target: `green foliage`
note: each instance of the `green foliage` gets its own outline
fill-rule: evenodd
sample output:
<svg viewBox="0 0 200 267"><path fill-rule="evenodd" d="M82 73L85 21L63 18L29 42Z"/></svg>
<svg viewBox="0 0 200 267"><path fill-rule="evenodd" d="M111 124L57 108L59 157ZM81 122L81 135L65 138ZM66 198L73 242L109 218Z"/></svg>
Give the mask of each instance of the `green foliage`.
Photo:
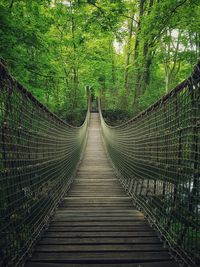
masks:
<svg viewBox="0 0 200 267"><path fill-rule="evenodd" d="M108 110L103 110L103 116L105 119L106 123L113 126L118 125L126 121L132 117L132 115L131 113L124 110L117 109L113 110L107 109Z"/></svg>
<svg viewBox="0 0 200 267"><path fill-rule="evenodd" d="M83 118L77 119L86 107L86 94L85 89L87 85L92 86L95 91L95 95L101 97L104 109L110 109L121 118L119 110L123 110L129 114L135 114L154 102L162 95L170 90L188 75L200 54L200 8L199 1L191 0L138 1L134 0L101 0L88 1L70 0L0 0L0 59L4 61L10 70L13 76L32 92L35 96L52 110L61 116L79 124Z"/></svg>

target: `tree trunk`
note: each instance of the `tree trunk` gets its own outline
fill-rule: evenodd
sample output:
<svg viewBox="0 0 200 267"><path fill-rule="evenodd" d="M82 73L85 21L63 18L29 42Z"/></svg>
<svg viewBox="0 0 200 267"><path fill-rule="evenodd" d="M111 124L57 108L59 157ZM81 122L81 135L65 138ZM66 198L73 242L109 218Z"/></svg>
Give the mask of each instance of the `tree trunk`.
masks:
<svg viewBox="0 0 200 267"><path fill-rule="evenodd" d="M9 6L9 9L12 9L13 5L15 0L12 0Z"/></svg>
<svg viewBox="0 0 200 267"><path fill-rule="evenodd" d="M77 66L76 58L77 60L77 50L75 38L75 33L76 27L74 17L72 4L70 1L71 15L71 29L73 45L73 64L72 68L73 76L73 92L72 107L74 108L76 105L77 98L78 80L78 70L76 64Z"/></svg>
<svg viewBox="0 0 200 267"><path fill-rule="evenodd" d="M113 48L113 41L112 38L109 42L109 48L111 59L111 69L112 85L114 89L116 81L115 66L115 56Z"/></svg>
<svg viewBox="0 0 200 267"><path fill-rule="evenodd" d="M127 44L127 48L126 63L124 79L124 88L128 96L128 94L130 89L129 86L129 69L131 53L132 53L131 51L132 49L131 44L133 33L133 14L130 15L132 16L129 22L129 32Z"/></svg>
<svg viewBox="0 0 200 267"><path fill-rule="evenodd" d="M152 62L152 57L153 57L152 53L149 48L149 44L151 40L144 39L143 44L142 42L140 34L141 34L141 27L142 19L144 15L149 16L151 12L151 9L154 3L154 0L147 1L145 0L141 0L143 1L139 1L139 16L137 34L136 33L135 50L134 58L135 64L135 93L133 101L134 106L138 102L139 98L144 94L148 84L149 84L150 78L150 69Z"/></svg>
<svg viewBox="0 0 200 267"><path fill-rule="evenodd" d="M134 59L135 69L135 91L133 103L134 104L136 103L140 95L140 91L139 86L141 79L141 66L140 62L138 62L139 53L140 43L141 24L141 22L142 18L144 14L145 0L138 1L139 7L138 23L135 38L134 56L133 59Z"/></svg>

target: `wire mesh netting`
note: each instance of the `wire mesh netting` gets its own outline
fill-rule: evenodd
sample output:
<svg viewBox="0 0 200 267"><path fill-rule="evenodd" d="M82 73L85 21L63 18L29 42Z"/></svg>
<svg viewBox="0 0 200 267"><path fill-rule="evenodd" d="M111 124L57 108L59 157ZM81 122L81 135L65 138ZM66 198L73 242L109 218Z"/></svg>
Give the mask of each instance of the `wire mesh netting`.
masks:
<svg viewBox="0 0 200 267"><path fill-rule="evenodd" d="M137 206L141 208L146 214L149 219L157 226L161 233L182 259L192 266L200 264L200 130L200 61L196 66L191 76L159 101L137 116L126 123L116 127L112 127L106 124L101 114L101 118L102 132L107 150L116 171L122 183L126 189L133 198Z"/></svg>
<svg viewBox="0 0 200 267"><path fill-rule="evenodd" d="M28 92L8 74L4 66L0 64L0 266L14 266L20 263L35 240L48 221L54 209L57 205L72 181L73 174L80 159L81 153L83 149L87 133L88 113L84 124L80 127L72 127L47 110L47 108L41 104Z"/></svg>

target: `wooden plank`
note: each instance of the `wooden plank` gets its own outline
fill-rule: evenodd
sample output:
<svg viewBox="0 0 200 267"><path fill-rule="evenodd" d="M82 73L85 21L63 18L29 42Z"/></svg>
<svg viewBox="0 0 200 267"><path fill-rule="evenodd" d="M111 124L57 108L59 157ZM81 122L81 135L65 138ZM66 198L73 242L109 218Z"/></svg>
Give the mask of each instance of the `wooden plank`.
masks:
<svg viewBox="0 0 200 267"><path fill-rule="evenodd" d="M98 203L70 203L72 204L63 203L63 204L59 206L59 210L66 210L66 208L72 210L77 211L77 209L80 210L87 210L89 211L98 210L96 211L101 210L109 211L112 210L120 211L127 210L133 210L133 208L131 204L129 205L121 205L123 204L117 205L118 204L114 205L108 204L107 203L99 205Z"/></svg>
<svg viewBox="0 0 200 267"><path fill-rule="evenodd" d="M153 231L151 227L145 224L141 225L102 225L103 226L95 225L85 226L81 225L77 226L66 225L62 226L53 225L51 224L47 231L71 231L69 232L78 231L102 231L106 232L107 231L111 232L122 231L120 232L127 231L133 231L131 232L138 231Z"/></svg>
<svg viewBox="0 0 200 267"><path fill-rule="evenodd" d="M75 221L84 222L98 222L103 221L112 222L116 221L125 222L123 221L130 222L139 221L143 221L143 218L141 217L135 217L131 216L127 217L119 217L115 216L111 217L100 217L102 216L94 217L88 217L86 219L83 215L83 217L74 216L70 217L66 216L55 216L53 220L51 221L61 221L65 222L69 221L70 222L77 222Z"/></svg>
<svg viewBox="0 0 200 267"><path fill-rule="evenodd" d="M146 252L144 253L143 251L137 252L130 252L122 251L124 252L119 251L113 252L106 251L98 252L95 251L91 253L83 251L84 252L80 252L74 251L76 252L65 252L55 253L35 252L31 260L34 261L40 260L40 261L63 262L72 262L76 263L91 262L98 262L96 261L102 262L102 263L106 261L107 262L113 263L117 261L119 262L121 261L129 263L134 262L156 261L157 260L161 261L170 260L170 256L168 252L154 251L156 252Z"/></svg>
<svg viewBox="0 0 200 267"><path fill-rule="evenodd" d="M161 241L156 237L77 237L71 238L73 237L64 238L54 237L56 238L50 237L42 237L42 238L39 242L39 244L58 244L62 245L69 244L117 244L121 243L136 244L161 244Z"/></svg>
<svg viewBox="0 0 200 267"><path fill-rule="evenodd" d="M92 197L92 198L89 196L81 196L83 197L77 196L73 196L75 197L69 196L68 195L62 200L79 200L79 201L81 200L88 201L86 200L90 201L88 200L92 201L91 200L105 202L109 201L115 203L119 202L123 202L130 203L130 199L129 198L125 198L121 196L117 195L118 196L111 196L113 195L109 196L105 197L106 196L100 196Z"/></svg>
<svg viewBox="0 0 200 267"><path fill-rule="evenodd" d="M86 237L114 237L115 239L116 235L118 237L155 237L157 236L155 232L156 231L145 231L139 232L141 231L136 232L130 231L117 232L111 231L113 232L108 232L100 231L102 232L92 231L83 231L85 232L79 231L74 232L60 231L46 231L44 235L42 236L51 238L51 237L55 238L59 237L63 238L72 237L81 237L79 238Z"/></svg>
<svg viewBox="0 0 200 267"><path fill-rule="evenodd" d="M146 225L148 224L144 221L118 221L91 221L56 221L57 220L53 221L52 220L51 225L54 226L88 226L92 227L93 226L128 226L142 225Z"/></svg>
<svg viewBox="0 0 200 267"><path fill-rule="evenodd" d="M69 196L74 197L93 197L91 198L98 197L110 197L112 195L117 196L118 194L114 192L113 193L109 192L104 192L106 193L100 192L83 192L81 193L69 193L68 196L71 197Z"/></svg>
<svg viewBox="0 0 200 267"><path fill-rule="evenodd" d="M106 192L118 193L118 196L122 195L121 196L123 197L124 196L124 192L123 188L116 187L112 186L104 186L100 187L96 186L91 186L91 185L86 187L77 185L72 188L71 188L70 192L72 193L76 193L91 192L91 193L96 192L101 192L101 193L105 192L108 193Z"/></svg>
<svg viewBox="0 0 200 267"><path fill-rule="evenodd" d="M74 180L73 185L80 185L78 184L83 185L83 184L86 185L91 185L89 184L94 183L96 185L102 185L100 184L107 185L116 185L116 183L120 185L120 184L116 178L110 178L110 176L109 174L109 178L99 178L93 179L93 181L90 180L92 179L86 179L88 178L83 179L79 179L78 177Z"/></svg>
<svg viewBox="0 0 200 267"><path fill-rule="evenodd" d="M66 207L70 209L74 210L78 207L79 208L81 208L85 210L92 210L95 208L104 209L105 211L109 210L113 208L115 208L115 210L135 210L131 204L127 205L126 203L118 203L120 204L115 203L111 203L89 202L75 202L71 201L70 203L62 203L64 204L59 206L59 210L63 210L64 207Z"/></svg>
<svg viewBox="0 0 200 267"><path fill-rule="evenodd" d="M125 263L113 263L105 266L113 267L179 267L179 265L173 261L164 261L160 262L140 262L139 264L137 263L126 263L126 265L123 264ZM98 263L92 264L76 263L48 263L34 262L30 262L30 261L24 266L27 267L106 267L100 263L99 265Z"/></svg>
<svg viewBox="0 0 200 267"><path fill-rule="evenodd" d="M77 194L76 192L68 193L67 197L69 198L73 197L74 198L92 198L90 197L95 198L108 198L113 199L113 197L115 197L119 199L123 196L122 193L114 191L108 191L104 192L98 191L92 192L94 191L88 192L90 191L82 191L81 193Z"/></svg>
<svg viewBox="0 0 200 267"><path fill-rule="evenodd" d="M80 183L72 185L71 190L74 190L75 189L79 191L80 190L85 190L83 189L92 190L90 189L95 190L104 190L109 188L110 189L120 189L120 191L122 191L122 187L120 185L113 183L103 184L92 182L94 183Z"/></svg>
<svg viewBox="0 0 200 267"><path fill-rule="evenodd" d="M89 221L126 221L132 221L132 222L137 220L138 221L142 221L144 220L143 215L141 215L135 216L137 215L131 216L132 215L124 216L119 216L115 215L111 216L109 215L105 216L100 215L94 216L92 214L87 216L83 215L83 216L77 214L77 216L73 215L72 216L63 214L64 215L60 214L54 216L53 221L57 220L58 221L81 221L79 222L84 221L82 222Z"/></svg>
<svg viewBox="0 0 200 267"><path fill-rule="evenodd" d="M96 251L110 251L108 252L115 251L142 251L144 252L149 251L147 252L156 251L168 251L167 249L162 247L161 244L148 244L150 245L142 244L103 244L87 245L83 244L75 245L70 244L68 245L38 245L35 250L37 252L66 252L75 251L79 252L84 251L91 251L89 252Z"/></svg>
<svg viewBox="0 0 200 267"><path fill-rule="evenodd" d="M70 209L65 211L63 210L58 210L57 213L58 216L66 216L64 215L71 216L80 216L78 217L85 216L103 216L101 217L108 216L112 217L115 216L122 216L131 217L133 216L142 217L143 219L144 215L137 211L132 210L130 211L113 211L115 210L107 211L103 210L97 211L98 210L92 211L81 211L81 210L78 212Z"/></svg>

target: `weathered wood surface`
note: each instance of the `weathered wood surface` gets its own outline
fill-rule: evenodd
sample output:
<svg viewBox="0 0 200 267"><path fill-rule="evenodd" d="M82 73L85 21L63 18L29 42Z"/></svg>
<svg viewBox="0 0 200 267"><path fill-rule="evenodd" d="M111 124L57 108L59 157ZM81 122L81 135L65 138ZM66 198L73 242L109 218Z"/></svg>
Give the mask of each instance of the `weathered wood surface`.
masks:
<svg viewBox="0 0 200 267"><path fill-rule="evenodd" d="M163 247L162 243L144 218L143 214L134 208L129 197L125 193L119 182L115 176L104 151L101 138L98 114L92 113L89 131L88 141L84 157L77 174L77 176L70 190L65 196L52 221L47 231L45 232L36 246L32 258L27 261L25 267L66 267L103 266L117 267L121 266L144 267L176 267L178 266L172 259L167 249Z"/></svg>

